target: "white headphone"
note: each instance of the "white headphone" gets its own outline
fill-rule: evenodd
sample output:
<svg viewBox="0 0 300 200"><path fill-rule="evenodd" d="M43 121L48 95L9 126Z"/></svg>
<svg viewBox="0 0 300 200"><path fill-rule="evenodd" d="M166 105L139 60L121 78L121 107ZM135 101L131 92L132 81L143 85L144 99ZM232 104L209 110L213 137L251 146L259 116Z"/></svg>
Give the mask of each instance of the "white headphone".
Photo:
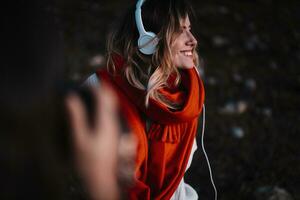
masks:
<svg viewBox="0 0 300 200"><path fill-rule="evenodd" d="M141 11L141 7L143 4L145 0L138 0L137 4L136 5L135 18L137 27L139 34L138 45L139 51L146 55L150 55L154 53L156 49L157 43L158 45L158 40L155 33L145 31L142 20Z"/></svg>

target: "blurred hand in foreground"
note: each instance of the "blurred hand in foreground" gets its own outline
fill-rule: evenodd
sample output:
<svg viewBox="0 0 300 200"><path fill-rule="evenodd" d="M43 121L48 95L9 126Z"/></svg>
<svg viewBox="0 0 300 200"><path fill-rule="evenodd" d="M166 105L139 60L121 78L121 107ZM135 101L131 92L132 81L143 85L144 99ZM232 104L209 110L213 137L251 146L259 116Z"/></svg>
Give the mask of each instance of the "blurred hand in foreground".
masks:
<svg viewBox="0 0 300 200"><path fill-rule="evenodd" d="M125 183L133 182L134 161L136 146L135 141L132 134L120 134L121 130L118 112L117 99L114 93L104 84L102 84L100 90L92 89L96 103L95 107L94 126L91 126L89 122L88 122L87 111L80 97L75 94L70 94L66 99L67 107L70 117L70 122L73 139L74 139L75 159L77 167L91 198L95 200L112 200L119 199Z"/></svg>

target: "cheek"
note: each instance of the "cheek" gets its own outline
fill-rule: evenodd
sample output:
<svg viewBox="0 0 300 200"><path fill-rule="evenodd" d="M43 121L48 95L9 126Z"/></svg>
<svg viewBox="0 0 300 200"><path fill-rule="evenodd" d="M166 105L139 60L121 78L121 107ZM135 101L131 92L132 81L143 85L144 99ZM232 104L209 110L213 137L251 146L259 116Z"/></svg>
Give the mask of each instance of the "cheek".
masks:
<svg viewBox="0 0 300 200"><path fill-rule="evenodd" d="M175 61L179 62L177 61L181 59L180 58L182 55L180 51L181 50L178 44L175 44L171 50L172 54L172 58L173 62Z"/></svg>
<svg viewBox="0 0 300 200"><path fill-rule="evenodd" d="M183 61L185 60L184 56L183 56L179 53L178 52L172 56L172 62L175 67L181 67L183 66L185 62Z"/></svg>
<svg viewBox="0 0 300 200"><path fill-rule="evenodd" d="M180 60L178 55L177 54L173 55L172 60L172 61L174 65L178 65L178 63Z"/></svg>
<svg viewBox="0 0 300 200"><path fill-rule="evenodd" d="M177 45L173 45L171 48L171 51L173 55L177 54L178 53L178 49Z"/></svg>
<svg viewBox="0 0 300 200"><path fill-rule="evenodd" d="M177 61L181 59L180 58L181 54L180 56L180 51L174 49L172 52L172 60L173 62L177 60Z"/></svg>
<svg viewBox="0 0 300 200"><path fill-rule="evenodd" d="M171 52L173 53L177 53L181 50L182 46L183 46L181 41L182 41L180 37L178 37L173 43L171 46Z"/></svg>

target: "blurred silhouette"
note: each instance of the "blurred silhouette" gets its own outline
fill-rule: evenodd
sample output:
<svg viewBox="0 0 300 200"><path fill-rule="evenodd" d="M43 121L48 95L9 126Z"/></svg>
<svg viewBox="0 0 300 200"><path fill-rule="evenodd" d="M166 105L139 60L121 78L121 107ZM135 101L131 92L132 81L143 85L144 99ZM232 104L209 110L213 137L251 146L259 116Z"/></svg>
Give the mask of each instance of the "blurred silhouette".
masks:
<svg viewBox="0 0 300 200"><path fill-rule="evenodd" d="M1 33L1 43L5 51L1 55L0 92L0 129L1 135L0 144L1 150L0 154L1 172L1 199L79 199L119 199L121 191L120 185L125 185L129 183L132 175L131 171L132 161L135 151L135 143L130 134L120 138L119 118L114 94L106 87L102 85L101 96L98 91L92 94L95 108L101 108L94 113L95 124L93 128L85 115L87 108L77 89L68 89L64 79L64 54L63 50L64 44L58 17L53 6L55 2L49 1L33 1L15 1L1 6L1 18L4 27ZM75 180L80 179L80 186L83 191L83 196L78 195L80 192L76 186ZM68 109L66 114L65 105Z"/></svg>
<svg viewBox="0 0 300 200"><path fill-rule="evenodd" d="M76 163L81 176L86 185L87 189L90 193L93 199L120 199L120 189L118 185L118 173L116 173L118 169L118 163L126 173L131 171L131 164L121 164L122 160L130 158L133 158L135 151L135 145L134 141L129 134L124 136L119 141L118 134L122 131L119 123L117 113L116 98L112 92L105 85L101 87L101 92L96 93L97 101L98 103L94 126L91 126L88 120L85 106L77 95L72 94L66 99L70 114L70 120L74 139ZM119 156L122 151L123 157L119 157ZM124 167L130 167L125 170ZM131 172L129 175L133 177Z"/></svg>
<svg viewBox="0 0 300 200"><path fill-rule="evenodd" d="M62 113L63 109L56 87L63 79L63 41L50 6L50 2L26 1L15 1L10 3L6 2L1 8L1 18L4 27L1 33L1 43L4 51L1 55L1 72L0 85L1 89L0 106L1 156L1 176L2 180L1 189L1 199L62 199L66 198L67 180L66 172L68 160L68 135L63 133L66 129Z"/></svg>

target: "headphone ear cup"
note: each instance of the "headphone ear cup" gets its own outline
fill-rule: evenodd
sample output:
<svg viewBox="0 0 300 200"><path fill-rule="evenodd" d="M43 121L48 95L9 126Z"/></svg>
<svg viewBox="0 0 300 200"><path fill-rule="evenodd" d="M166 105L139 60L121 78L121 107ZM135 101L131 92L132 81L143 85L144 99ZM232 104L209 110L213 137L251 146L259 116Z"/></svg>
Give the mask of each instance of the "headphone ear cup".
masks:
<svg viewBox="0 0 300 200"><path fill-rule="evenodd" d="M156 49L158 42L156 35L152 32L146 32L146 33L140 36L138 40L138 45L140 52L141 52L146 55L150 55L154 53Z"/></svg>

